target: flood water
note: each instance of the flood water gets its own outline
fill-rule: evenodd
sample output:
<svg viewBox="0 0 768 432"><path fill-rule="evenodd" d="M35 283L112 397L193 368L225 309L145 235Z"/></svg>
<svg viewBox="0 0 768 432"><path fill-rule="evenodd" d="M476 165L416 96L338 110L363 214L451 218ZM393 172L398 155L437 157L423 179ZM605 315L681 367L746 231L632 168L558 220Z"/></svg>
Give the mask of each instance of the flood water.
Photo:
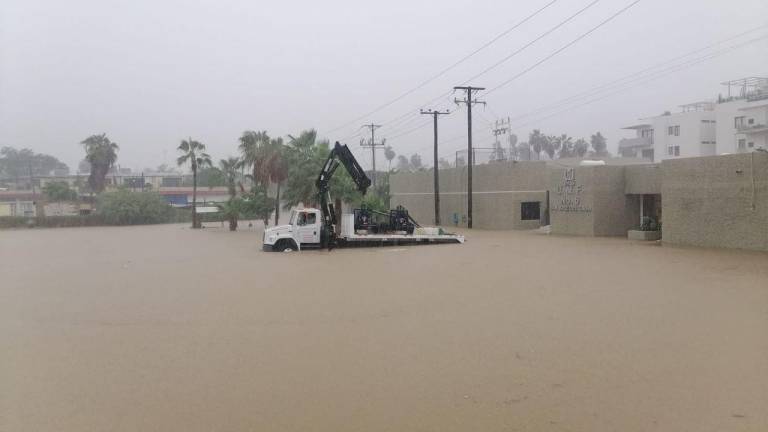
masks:
<svg viewBox="0 0 768 432"><path fill-rule="evenodd" d="M284 254L261 252L261 230L253 229L232 233L215 224L198 232L181 225L0 231L0 431L442 431L766 431L768 423L768 254L662 247L616 239L554 237L526 232L465 231L467 244L301 252Z"/></svg>

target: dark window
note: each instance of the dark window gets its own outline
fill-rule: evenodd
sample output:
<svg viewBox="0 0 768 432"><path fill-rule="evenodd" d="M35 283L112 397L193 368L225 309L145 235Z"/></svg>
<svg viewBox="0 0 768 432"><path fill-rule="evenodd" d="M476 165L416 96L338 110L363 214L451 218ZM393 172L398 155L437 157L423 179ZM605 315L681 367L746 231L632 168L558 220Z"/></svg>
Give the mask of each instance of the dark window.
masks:
<svg viewBox="0 0 768 432"><path fill-rule="evenodd" d="M521 202L521 220L540 220L540 202Z"/></svg>

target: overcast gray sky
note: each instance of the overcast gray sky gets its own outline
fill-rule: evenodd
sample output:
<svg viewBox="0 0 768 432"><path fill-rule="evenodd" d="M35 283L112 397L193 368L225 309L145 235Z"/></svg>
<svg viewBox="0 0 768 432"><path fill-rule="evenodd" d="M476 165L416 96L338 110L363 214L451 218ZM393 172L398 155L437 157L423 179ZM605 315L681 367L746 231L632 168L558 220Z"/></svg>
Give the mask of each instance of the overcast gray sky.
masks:
<svg viewBox="0 0 768 432"><path fill-rule="evenodd" d="M551 0L511 1L304 1L141 1L74 0L64 1L6 0L0 2L0 145L27 147L57 156L75 168L83 153L78 143L91 134L105 132L120 145L119 164L137 169L173 162L177 143L187 135L205 143L216 158L236 153L237 137L245 129L266 130L273 135L295 134L312 127L331 140L345 138L357 147L360 124L371 121L386 124L378 131L399 154L421 153L426 161L433 136L426 117L415 114L419 108L457 109L449 97L425 104L523 46L593 0L558 0L543 12L438 79L391 105L358 121L352 121L409 90L487 42ZM626 12L551 59L484 98L489 106L476 108L476 146L491 145L489 122L499 117L518 116L768 23L768 3L764 0L642 0ZM515 131L523 141L532 128L579 137L601 130L609 139L609 150L627 133L619 128L684 103L716 97L724 80L768 73L768 39L764 38L643 84L559 114L566 105L515 120ZM633 1L602 0L534 45L470 83L491 88L526 69ZM452 159L453 150L465 146L466 114L462 111L441 118L442 154ZM767 35L764 28L718 48ZM356 151L366 166L370 163L369 152ZM411 113L396 124L389 120Z"/></svg>

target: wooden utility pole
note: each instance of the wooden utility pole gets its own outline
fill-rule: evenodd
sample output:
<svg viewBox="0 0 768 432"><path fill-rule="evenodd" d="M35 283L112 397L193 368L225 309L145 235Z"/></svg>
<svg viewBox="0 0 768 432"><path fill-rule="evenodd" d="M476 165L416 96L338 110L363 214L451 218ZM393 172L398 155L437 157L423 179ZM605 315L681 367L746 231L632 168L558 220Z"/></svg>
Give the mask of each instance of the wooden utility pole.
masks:
<svg viewBox="0 0 768 432"><path fill-rule="evenodd" d="M436 110L429 109L430 110L422 110L419 112L423 115L425 114L433 116L434 142L434 157L433 161L434 165L434 200L435 210L434 223L439 226L441 222L440 217L439 179L438 167L438 115L446 115L451 112L447 110L443 112Z"/></svg>
<svg viewBox="0 0 768 432"><path fill-rule="evenodd" d="M365 148L370 147L372 152L372 183L375 194L376 188L376 160L375 156L377 147L383 147L385 143L385 139L377 143L375 140L375 130L381 127L382 125L372 123L361 126L370 129L371 139L365 144L365 140L361 139L360 145Z"/></svg>
<svg viewBox="0 0 768 432"><path fill-rule="evenodd" d="M453 90L461 90L465 91L465 99L455 99L455 104L463 103L467 105L468 121L468 141L467 182L467 227L471 229L472 227L472 176L473 158L472 135L472 106L477 103L486 104L483 101L473 100L473 94L486 88L467 86L456 86Z"/></svg>

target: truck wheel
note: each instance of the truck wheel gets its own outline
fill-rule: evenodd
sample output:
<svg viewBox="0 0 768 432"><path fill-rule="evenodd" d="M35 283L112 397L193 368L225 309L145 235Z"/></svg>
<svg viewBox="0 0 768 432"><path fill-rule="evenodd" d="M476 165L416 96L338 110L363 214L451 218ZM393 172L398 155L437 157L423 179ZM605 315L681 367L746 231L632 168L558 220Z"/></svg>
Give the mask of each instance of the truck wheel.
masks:
<svg viewBox="0 0 768 432"><path fill-rule="evenodd" d="M278 244L276 248L277 251L282 252L291 252L295 250L296 250L292 242L291 242L287 240L281 240Z"/></svg>

